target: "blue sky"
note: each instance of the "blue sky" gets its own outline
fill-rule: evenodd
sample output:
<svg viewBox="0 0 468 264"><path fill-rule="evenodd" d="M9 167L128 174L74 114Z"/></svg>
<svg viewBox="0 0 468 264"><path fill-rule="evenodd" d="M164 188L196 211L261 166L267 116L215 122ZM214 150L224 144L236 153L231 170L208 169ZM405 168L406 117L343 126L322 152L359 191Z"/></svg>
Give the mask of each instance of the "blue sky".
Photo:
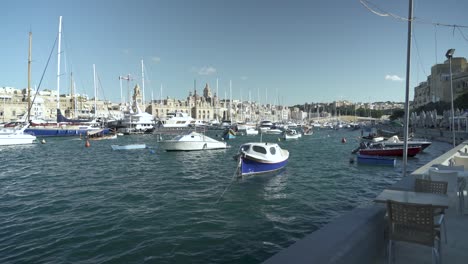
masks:
<svg viewBox="0 0 468 264"><path fill-rule="evenodd" d="M28 31L33 32L32 65L32 84L38 84L58 31L59 15L63 16L61 93L69 91L69 73L73 71L77 92L93 95L93 63L100 81L99 98L120 102L119 75L131 74L134 79L130 84L141 83L141 59L145 65L145 94L148 101L153 90L154 99L159 99L161 83L163 87L163 97L185 98L196 82L199 93L207 82L214 91L219 78L219 97L229 96L229 81L232 80L232 97L248 99L250 91L252 100L273 103L277 101L289 105L311 102L328 102L345 99L355 102L382 101L404 101L405 90L407 22L399 18L408 16L408 0L366 0L367 6L377 13L390 13L395 16L378 16L357 0L300 1L250 0L222 1L218 0L182 1L177 0L159 1L155 0L37 1L2 1L2 14L0 18L2 42L0 53L0 86L27 87ZM448 48L456 48L455 57L468 57L468 28L435 26L434 23L468 26L466 15L468 0L414 0L414 15L417 20L414 25L410 98L413 99L413 87L426 79L432 65L443 62ZM40 89L56 89L57 55L55 50Z"/></svg>

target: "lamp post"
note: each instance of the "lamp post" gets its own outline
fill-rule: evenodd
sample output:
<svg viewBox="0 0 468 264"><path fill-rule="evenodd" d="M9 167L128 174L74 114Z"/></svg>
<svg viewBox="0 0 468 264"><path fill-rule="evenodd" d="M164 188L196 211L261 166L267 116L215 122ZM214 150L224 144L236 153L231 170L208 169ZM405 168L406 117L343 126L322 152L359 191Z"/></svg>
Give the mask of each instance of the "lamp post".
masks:
<svg viewBox="0 0 468 264"><path fill-rule="evenodd" d="M451 64L451 60L453 56L455 49L449 49L446 54L446 56L449 60L450 79L450 85L451 103L451 115L452 119L451 126L452 134L453 146L454 148L456 144L455 140L454 121L454 104L453 89L452 70Z"/></svg>

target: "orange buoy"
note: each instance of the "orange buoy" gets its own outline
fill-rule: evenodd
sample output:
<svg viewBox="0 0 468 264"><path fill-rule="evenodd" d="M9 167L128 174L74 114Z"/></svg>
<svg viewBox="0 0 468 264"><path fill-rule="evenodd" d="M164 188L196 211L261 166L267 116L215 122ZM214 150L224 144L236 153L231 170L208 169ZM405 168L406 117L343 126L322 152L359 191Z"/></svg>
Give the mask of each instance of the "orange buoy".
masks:
<svg viewBox="0 0 468 264"><path fill-rule="evenodd" d="M346 138L342 138L341 142L344 143L346 143Z"/></svg>
<svg viewBox="0 0 468 264"><path fill-rule="evenodd" d="M89 140L86 140L85 147L88 148L90 147L90 143Z"/></svg>

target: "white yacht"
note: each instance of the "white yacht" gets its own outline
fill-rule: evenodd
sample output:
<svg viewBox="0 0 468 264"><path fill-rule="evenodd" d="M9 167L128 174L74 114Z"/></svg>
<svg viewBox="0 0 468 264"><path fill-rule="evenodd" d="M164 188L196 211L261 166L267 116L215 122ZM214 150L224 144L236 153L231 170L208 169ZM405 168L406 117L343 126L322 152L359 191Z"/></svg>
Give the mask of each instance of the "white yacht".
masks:
<svg viewBox="0 0 468 264"><path fill-rule="evenodd" d="M4 128L0 130L0 146L13 145L18 145L33 144L36 139L36 137L32 135L25 133L24 132L24 131L27 127L27 125L19 129L13 128Z"/></svg>
<svg viewBox="0 0 468 264"><path fill-rule="evenodd" d="M226 142L221 142L202 134L195 132L189 132L191 133L176 136L173 140L165 140L160 142L161 147L167 151L186 151L203 150L222 149L226 149L228 146Z"/></svg>
<svg viewBox="0 0 468 264"><path fill-rule="evenodd" d="M200 126L204 125L204 123L191 117L186 113L182 112L176 112L174 113L168 113L166 119L162 120L161 121L163 127L166 128L182 128L187 127Z"/></svg>

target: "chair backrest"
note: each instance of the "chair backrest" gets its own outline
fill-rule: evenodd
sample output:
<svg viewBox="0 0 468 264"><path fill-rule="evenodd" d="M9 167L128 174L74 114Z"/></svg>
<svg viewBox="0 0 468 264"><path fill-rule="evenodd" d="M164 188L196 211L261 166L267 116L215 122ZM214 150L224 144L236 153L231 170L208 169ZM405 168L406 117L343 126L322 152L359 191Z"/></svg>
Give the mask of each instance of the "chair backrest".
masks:
<svg viewBox="0 0 468 264"><path fill-rule="evenodd" d="M456 166L464 166L464 170L468 170L468 156L454 156L453 159Z"/></svg>
<svg viewBox="0 0 468 264"><path fill-rule="evenodd" d="M434 208L430 205L426 205L403 203L387 200L387 209L390 229L389 236L390 239L396 241L405 241L434 247L434 239L436 236L436 231L434 225Z"/></svg>
<svg viewBox="0 0 468 264"><path fill-rule="evenodd" d="M458 171L438 170L429 170L428 173L428 179L432 181L444 181L448 183L447 188L447 192L455 192L459 189L457 188L458 184Z"/></svg>
<svg viewBox="0 0 468 264"><path fill-rule="evenodd" d="M438 163L435 167L439 170L441 171L448 170L460 171L464 171L464 167L463 165L459 166L450 166L439 164Z"/></svg>
<svg viewBox="0 0 468 264"><path fill-rule="evenodd" d="M417 192L421 192L439 194L447 194L448 182L444 181L435 181L424 179L415 179L415 191Z"/></svg>

